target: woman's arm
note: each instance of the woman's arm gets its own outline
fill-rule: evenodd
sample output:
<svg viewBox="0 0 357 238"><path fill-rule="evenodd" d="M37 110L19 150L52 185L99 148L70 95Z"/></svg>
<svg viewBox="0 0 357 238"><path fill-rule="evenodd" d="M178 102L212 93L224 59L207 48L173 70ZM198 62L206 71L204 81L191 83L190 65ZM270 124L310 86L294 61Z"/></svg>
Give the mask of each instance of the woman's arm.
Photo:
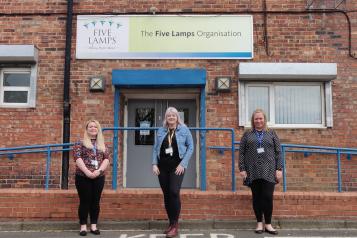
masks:
<svg viewBox="0 0 357 238"><path fill-rule="evenodd" d="M158 136L162 129L160 127L156 133L155 140L155 142L153 147L152 160L152 165L157 165L158 163L158 157L160 149L159 147L158 149L159 145L159 136Z"/></svg>
<svg viewBox="0 0 357 238"><path fill-rule="evenodd" d="M182 167L187 168L189 161L193 153L194 149L193 138L191 133L189 129L187 128L186 127L187 131L185 142L186 147L187 145L187 149L182 160L180 164Z"/></svg>
<svg viewBox="0 0 357 238"><path fill-rule="evenodd" d="M96 177L102 175L104 172L108 167L110 163L109 156L109 151L107 147L106 148L106 149L104 153L103 154L103 160L99 168L93 172L96 176Z"/></svg>
<svg viewBox="0 0 357 238"><path fill-rule="evenodd" d="M277 132L273 131L273 132L274 152L276 168L275 177L277 183L279 183L281 181L282 177L282 170L283 166L282 163L281 150L281 146L279 138L276 133Z"/></svg>
<svg viewBox="0 0 357 238"><path fill-rule="evenodd" d="M282 170L283 165L282 164L281 150L281 146L279 138L276 133L275 131L272 131L273 136L274 148L274 154L276 165L276 170Z"/></svg>
<svg viewBox="0 0 357 238"><path fill-rule="evenodd" d="M161 127L156 133L155 142L153 147L152 162L152 171L154 175L158 176L160 173L160 171L157 164L158 164L158 157L160 149L159 146L159 133L161 133Z"/></svg>
<svg viewBox="0 0 357 238"><path fill-rule="evenodd" d="M76 160L76 164L79 169L89 178L94 178L97 176L87 168L82 159L83 158L77 158Z"/></svg>
<svg viewBox="0 0 357 238"><path fill-rule="evenodd" d="M242 137L240 142L239 149L239 169L242 173L242 171L246 171L245 156L246 151L247 137L247 133L245 132Z"/></svg>

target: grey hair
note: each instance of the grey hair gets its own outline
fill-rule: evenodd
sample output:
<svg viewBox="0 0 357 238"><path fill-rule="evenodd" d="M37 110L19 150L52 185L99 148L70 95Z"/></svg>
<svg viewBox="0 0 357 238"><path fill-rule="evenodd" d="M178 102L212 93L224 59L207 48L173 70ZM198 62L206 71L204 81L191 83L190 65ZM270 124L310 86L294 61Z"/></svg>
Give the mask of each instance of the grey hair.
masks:
<svg viewBox="0 0 357 238"><path fill-rule="evenodd" d="M178 120L177 119L177 123L183 125L184 123L180 116L180 115L177 109L173 107L168 107L165 113L165 115L163 123L163 127L168 127L167 122L167 120L166 119L168 114L171 113L175 114Z"/></svg>

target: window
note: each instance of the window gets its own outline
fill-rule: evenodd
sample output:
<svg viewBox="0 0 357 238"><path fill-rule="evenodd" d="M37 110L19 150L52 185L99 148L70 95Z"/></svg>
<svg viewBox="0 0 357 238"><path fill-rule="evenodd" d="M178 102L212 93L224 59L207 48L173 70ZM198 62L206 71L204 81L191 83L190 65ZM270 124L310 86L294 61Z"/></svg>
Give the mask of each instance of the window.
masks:
<svg viewBox="0 0 357 238"><path fill-rule="evenodd" d="M27 108L36 106L36 85L38 61L38 55L39 55L37 47L33 45L0 45L0 107L19 108Z"/></svg>
<svg viewBox="0 0 357 238"><path fill-rule="evenodd" d="M246 126L248 126L252 112L257 108L261 108L266 112L269 126L284 127L320 127L325 126L325 107L324 82L309 83L302 83L298 82L294 83L281 82L263 83L256 83L250 82L245 84L245 88L246 122Z"/></svg>
<svg viewBox="0 0 357 238"><path fill-rule="evenodd" d="M136 109L135 118L135 126L138 127L143 128L152 127L154 126L155 118L155 109L153 108L138 108ZM138 130L140 131L135 131L135 145L153 145L154 143L154 131L152 130Z"/></svg>
<svg viewBox="0 0 357 238"><path fill-rule="evenodd" d="M35 101L34 103L35 97L33 88L35 87L34 77L32 75L32 71L30 67L28 68L6 68L0 69L0 107L34 107Z"/></svg>
<svg viewBox="0 0 357 238"><path fill-rule="evenodd" d="M337 75L337 63L282 63L248 62L239 64L239 85L238 89L239 101L239 126L250 127L250 118L253 111L257 108L261 108L266 112L268 119L268 125L272 127L285 128L317 128L332 127L333 123L332 100L332 80L336 79Z"/></svg>

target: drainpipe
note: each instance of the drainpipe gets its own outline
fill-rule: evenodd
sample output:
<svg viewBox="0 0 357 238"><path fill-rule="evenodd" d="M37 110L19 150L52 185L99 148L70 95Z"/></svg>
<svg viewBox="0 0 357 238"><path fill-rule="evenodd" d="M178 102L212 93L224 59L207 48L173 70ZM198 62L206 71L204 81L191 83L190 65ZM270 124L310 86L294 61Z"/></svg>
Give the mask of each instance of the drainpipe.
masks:
<svg viewBox="0 0 357 238"><path fill-rule="evenodd" d="M73 0L67 0L66 36L65 55L64 73L63 96L63 143L70 143L70 112L71 108L70 101L70 74L71 52L72 28ZM61 185L61 189L68 189L68 181L69 159L69 150L63 151L62 156L62 168ZM68 148L67 146L63 148Z"/></svg>

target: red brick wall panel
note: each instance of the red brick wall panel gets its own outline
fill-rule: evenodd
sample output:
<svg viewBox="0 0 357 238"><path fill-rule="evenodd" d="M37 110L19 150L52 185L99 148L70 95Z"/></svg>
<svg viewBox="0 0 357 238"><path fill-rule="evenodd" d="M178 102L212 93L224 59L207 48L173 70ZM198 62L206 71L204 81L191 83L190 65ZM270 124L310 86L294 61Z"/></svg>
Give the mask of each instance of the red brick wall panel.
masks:
<svg viewBox="0 0 357 238"><path fill-rule="evenodd" d="M2 219L13 220L77 220L77 216L78 198L75 190L55 191L17 189L3 189L0 198L0 215ZM283 218L291 218L325 219L329 220L338 219L357 219L357 213L355 208L357 207L357 196L354 192L348 193L316 192L275 192L274 200L274 216L276 219ZM182 192L182 209L181 216L183 220L240 220L253 219L254 215L251 206L251 197L250 192L216 192L210 191L204 192L187 190ZM163 203L163 197L160 190L156 189L150 189L148 190L137 190L119 191L105 190L101 202L101 220L115 220L119 221L136 220L162 220L166 219Z"/></svg>
<svg viewBox="0 0 357 238"><path fill-rule="evenodd" d="M287 143L344 147L356 147L357 135L356 105L357 97L357 61L348 56L348 34L347 23L344 15L339 13L319 14L268 14L267 21L269 55L266 54L264 38L264 19L262 14L257 13L253 15L254 23L254 60L75 60L75 50L76 18L73 27L71 77L71 142L77 141L82 137L84 121L93 118L98 119L105 128L113 126L113 106L114 90L111 84L111 70L116 69L140 69L205 68L207 73L206 97L207 101L206 122L207 127L235 128L236 140L239 140L245 129L238 126L238 78L239 62L306 62L337 63L338 71L337 79L333 80L333 111L334 127L324 129L279 129L277 132L283 143ZM62 125L64 53L65 43L66 1L55 0L47 1L15 1L5 0L0 7L0 12L10 14L19 13L19 15L0 15L0 44L34 44L39 50L36 109L22 109L0 108L1 135L0 140L1 147L10 147L35 144L62 143ZM160 13L178 12L187 13L191 12L210 13L215 12L226 13L263 10L262 1L245 1L233 2L229 0L179 1L91 1L86 1L75 1L73 10L77 13L98 13L113 12L127 14L149 12L149 8L155 5ZM321 191L335 191L337 179L335 158L331 155L318 155L303 158L301 154L293 155L288 154L287 159L287 174L288 190L311 191L317 189ZM12 162L1 156L0 166L5 171L0 180L0 188L22 188L29 187L38 188L44 186L44 156L42 155L31 160L15 158ZM222 155L208 149L207 154L207 189L229 191L231 187L231 155L228 150ZM357 191L357 184L355 176L355 156L350 161L342 158L342 182L344 191ZM302 11L306 9L306 1L276 0L267 0L267 11ZM207 133L207 146L230 146L230 133L211 133ZM88 89L88 77L103 75L106 81L106 89L104 93L91 93ZM51 173L51 188L59 188L61 169L61 155L59 154L52 160ZM232 91L228 93L216 93L214 86L214 79L219 76L232 77ZM350 12L352 27L352 52L357 53L356 34L357 13ZM118 184L122 188L123 174L122 151L119 151ZM356 1L348 1L338 9L352 10L357 8ZM74 165L71 159L70 164L70 188L74 188L73 181ZM248 190L242 186L236 166L236 177L237 190ZM111 168L107 175L107 189L111 186ZM111 143L112 133L106 132L107 142ZM325 7L332 6L332 1L327 1ZM320 8L319 1L311 8ZM281 192L282 186L278 185L277 190ZM121 107L121 118L124 111ZM55 13L47 15L41 13Z"/></svg>

